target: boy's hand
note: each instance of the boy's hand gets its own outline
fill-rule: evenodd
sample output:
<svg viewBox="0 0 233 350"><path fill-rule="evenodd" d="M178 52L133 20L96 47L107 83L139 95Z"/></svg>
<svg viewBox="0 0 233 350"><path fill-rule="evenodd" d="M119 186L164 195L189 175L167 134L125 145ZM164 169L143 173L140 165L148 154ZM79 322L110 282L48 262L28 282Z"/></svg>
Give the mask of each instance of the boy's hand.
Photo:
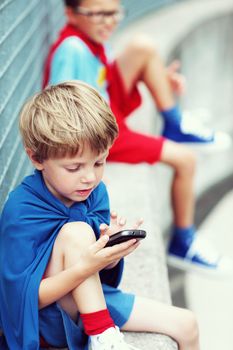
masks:
<svg viewBox="0 0 233 350"><path fill-rule="evenodd" d="M140 243L136 239L132 239L126 242L118 244L114 246L105 248L106 243L108 242L109 236L105 234L100 237L95 243L89 246L88 250L85 255L89 262L92 267L97 266L98 271L104 268L111 268L115 266L121 258L122 258L133 252L137 248Z"/></svg>
<svg viewBox="0 0 233 350"><path fill-rule="evenodd" d="M102 224L100 226L100 237L104 236L102 235L106 235L110 236L118 232L123 230L126 224L126 219L121 217L118 217L117 213L113 211L112 213L111 211L111 218L110 225ZM143 223L143 219L138 219L133 226L132 229L137 229ZM114 267L115 266L116 266L119 261L119 259L117 259L110 264L105 267L105 268L109 269ZM133 250L126 254L127 255L133 251L134 249ZM125 256L124 254L122 257ZM107 249L109 248L104 248Z"/></svg>
<svg viewBox="0 0 233 350"><path fill-rule="evenodd" d="M186 78L181 74L178 71L180 67L180 63L178 60L174 60L167 68L167 75L173 91L179 96L184 94L186 90Z"/></svg>
<svg viewBox="0 0 233 350"><path fill-rule="evenodd" d="M117 213L113 211L112 213L111 211L111 218L109 227L107 224L101 224L100 227L100 236L106 234L109 236L110 236L124 229L126 224L126 219L122 217L118 217ZM141 218L137 220L131 228L132 229L138 229L143 222L143 219Z"/></svg>

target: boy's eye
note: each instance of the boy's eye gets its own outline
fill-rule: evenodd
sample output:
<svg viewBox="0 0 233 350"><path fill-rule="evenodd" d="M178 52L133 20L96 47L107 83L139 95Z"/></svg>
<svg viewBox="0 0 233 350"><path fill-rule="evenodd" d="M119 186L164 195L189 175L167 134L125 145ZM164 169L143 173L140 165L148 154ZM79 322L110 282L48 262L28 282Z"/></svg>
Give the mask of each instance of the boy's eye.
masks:
<svg viewBox="0 0 233 350"><path fill-rule="evenodd" d="M78 166L74 168L64 168L69 172L75 172L79 170L80 168L80 166Z"/></svg>
<svg viewBox="0 0 233 350"><path fill-rule="evenodd" d="M98 167L102 166L106 163L103 161L95 163L95 166Z"/></svg>

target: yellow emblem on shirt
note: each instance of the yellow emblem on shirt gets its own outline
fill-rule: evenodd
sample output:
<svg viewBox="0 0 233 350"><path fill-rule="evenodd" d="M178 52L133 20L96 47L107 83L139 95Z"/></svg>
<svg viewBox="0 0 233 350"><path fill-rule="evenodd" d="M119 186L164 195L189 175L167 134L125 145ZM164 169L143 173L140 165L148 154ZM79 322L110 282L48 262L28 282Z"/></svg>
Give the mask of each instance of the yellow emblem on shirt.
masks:
<svg viewBox="0 0 233 350"><path fill-rule="evenodd" d="M97 79L97 84L99 87L103 87L106 82L106 68L107 67L104 66L100 67L98 72Z"/></svg>

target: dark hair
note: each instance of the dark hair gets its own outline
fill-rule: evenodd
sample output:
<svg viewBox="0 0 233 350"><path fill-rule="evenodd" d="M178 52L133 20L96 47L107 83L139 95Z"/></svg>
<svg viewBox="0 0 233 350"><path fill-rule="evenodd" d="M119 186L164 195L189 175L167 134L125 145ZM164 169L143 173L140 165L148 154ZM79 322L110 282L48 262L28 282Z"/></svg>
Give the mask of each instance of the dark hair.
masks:
<svg viewBox="0 0 233 350"><path fill-rule="evenodd" d="M80 5L80 4L82 0L62 0L64 1L64 5L70 7L74 8Z"/></svg>

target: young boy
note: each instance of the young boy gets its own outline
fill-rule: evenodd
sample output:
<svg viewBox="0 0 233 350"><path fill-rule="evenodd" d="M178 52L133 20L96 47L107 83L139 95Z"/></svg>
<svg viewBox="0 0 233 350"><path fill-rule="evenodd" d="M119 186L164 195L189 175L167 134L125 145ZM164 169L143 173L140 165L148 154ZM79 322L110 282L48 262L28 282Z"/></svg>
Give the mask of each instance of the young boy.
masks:
<svg viewBox="0 0 233 350"><path fill-rule="evenodd" d="M203 250L203 243L197 235L193 222L194 201L193 190L193 183L195 172L195 158L193 153L188 149L163 137L155 137L135 132L126 125L126 118L141 102L141 98L137 88L137 83L142 80L148 88L165 121L164 136L179 142L184 141L205 144L210 143L214 140L214 135L200 136L193 134L187 134L182 131L181 114L179 108L175 102L172 87L177 88L181 87L180 80L173 69L168 75L158 55L151 44L147 41L138 39L130 44L128 48L114 61L109 59L104 44L110 36L123 15L123 11L119 0L65 0L67 24L61 32L58 39L52 47L46 64L44 84L51 83L57 83L67 79L75 79L82 80L96 88L109 103L119 125L119 136L110 151L108 161L135 163L146 162L150 164L161 162L173 168L174 172L171 193L174 218L174 227L168 250L168 262L174 266L187 270L195 270L209 273L224 274L229 272L225 259L216 252L210 252L209 244L205 244Z"/></svg>
<svg viewBox="0 0 233 350"><path fill-rule="evenodd" d="M117 289L123 270L123 257L135 250L139 244L135 239L110 247L105 248L109 236L124 227L124 222L113 213L110 224L109 203L105 186L101 181L108 152L117 134L117 126L114 117L105 101L94 89L83 83L70 81L46 89L29 100L22 109L20 119L20 129L26 151L36 170L34 174L25 178L23 182L11 193L2 213L0 229L0 319L4 335L0 341L1 349L30 350L46 347L67 347L71 350L87 349L89 336L90 350L130 350L135 348L125 343L118 327L126 331L138 331L159 332L169 335L178 342L180 350L198 350L198 334L196 322L191 312L125 293ZM135 228L140 225L140 221L135 224ZM43 341L40 346L40 336Z"/></svg>

